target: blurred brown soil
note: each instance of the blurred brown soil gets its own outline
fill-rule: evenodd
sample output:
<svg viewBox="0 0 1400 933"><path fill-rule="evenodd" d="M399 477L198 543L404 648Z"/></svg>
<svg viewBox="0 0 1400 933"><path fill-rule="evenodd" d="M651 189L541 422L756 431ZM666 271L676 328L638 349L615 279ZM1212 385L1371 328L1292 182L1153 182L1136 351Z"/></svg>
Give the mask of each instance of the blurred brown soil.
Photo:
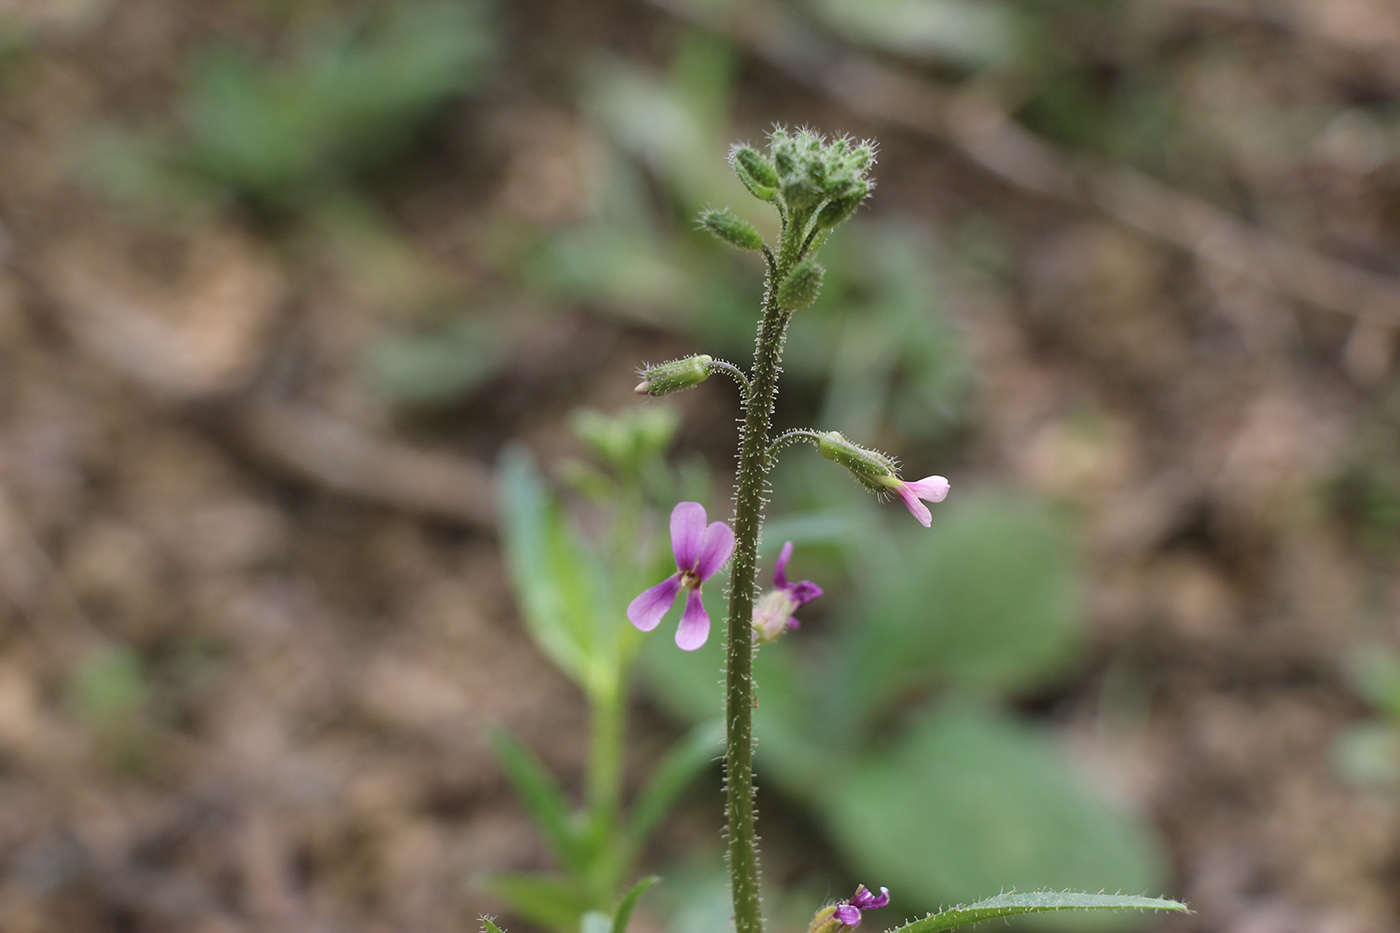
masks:
<svg viewBox="0 0 1400 933"><path fill-rule="evenodd" d="M487 752L482 731L493 722L511 727L564 776L580 773L586 726L577 693L532 649L517 621L494 536L488 466L506 437L524 438L547 460L569 447L563 416L580 401L615 408L629 396L628 370L658 337L578 308L547 316L492 275L488 238L501 222L557 224L574 213L588 142L560 89L562 51L589 43L649 56L676 27L643 4L524 4L512 11L515 70L491 98L454 113L449 156L425 157L424 183L383 195L442 289L476 297L525 323L506 372L449 418L404 423L362 386L359 352L393 317L398 285L376 294L312 237L280 242L236 212L162 228L99 203L74 181L64 156L93 121L167 113L185 54L207 37L266 29L250 3L18 3L39 45L0 93L0 813L0 931L464 930L495 905L472 885L483 871L545 867L545 855ZM962 474L1021 483L1076 504L1090 532L1093 651L1080 676L1044 704L1067 743L1110 791L1148 811L1170 841L1178 895L1197 911L1159 929L1260 933L1380 933L1400 927L1400 812L1393 797L1357 792L1339 782L1329 756L1338 733L1366 713L1341 676L1343 658L1361 636L1396 639L1396 586L1363 561L1316 493L1391 372L1392 331L1298 303L1077 207L1028 195L915 132L882 127L752 62L743 76L756 100L739 105L754 130L775 117L882 137L878 206L943 222L969 206L994 213L1015 233L1016 287L1008 292L951 272L955 307L984 371L980 439ZM1330 101L1348 81L1394 97L1400 16L1383 0L1301 1L1288 29L1257 20L1248 4L1176 0L1158 12L1249 45L1253 66L1183 74L1210 114L1291 96L1300 82ZM1237 153L1275 230L1388 274L1396 272L1395 162L1367 162L1341 129L1308 165L1271 163L1256 149ZM119 645L138 652L146 680L137 715L115 726L81 714L73 685ZM664 727L645 721L634 758L644 761Z"/></svg>

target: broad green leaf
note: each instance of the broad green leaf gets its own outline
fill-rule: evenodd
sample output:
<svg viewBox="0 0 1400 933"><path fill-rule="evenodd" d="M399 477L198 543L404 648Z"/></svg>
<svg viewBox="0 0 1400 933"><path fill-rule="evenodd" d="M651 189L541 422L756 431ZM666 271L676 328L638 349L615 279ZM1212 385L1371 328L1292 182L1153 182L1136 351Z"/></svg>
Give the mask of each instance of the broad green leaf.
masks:
<svg viewBox="0 0 1400 933"><path fill-rule="evenodd" d="M628 890L619 903L611 923L611 933L627 933L632 914L640 899L647 889L660 880L659 876L649 876L639 881Z"/></svg>
<svg viewBox="0 0 1400 933"><path fill-rule="evenodd" d="M603 574L544 487L530 455L521 448L512 448L503 455L499 470L505 552L514 590L531 637L553 663L587 690L597 674L599 614L605 612L602 591L605 584Z"/></svg>
<svg viewBox="0 0 1400 933"><path fill-rule="evenodd" d="M463 318L437 330L425 333L391 333L379 338L367 347L365 361L369 381L381 396L394 403L410 405L434 405L453 401L469 393L500 368L503 358L503 336L494 328L476 319Z"/></svg>
<svg viewBox="0 0 1400 933"><path fill-rule="evenodd" d="M844 646L838 653L847 663L845 706L861 710L864 717L878 716L910 690L938 682L1006 693L1033 686L1061 673L1075 656L1082 625L1079 603L1077 549L1068 525L1044 503L1005 495L957 496L936 507L933 528L924 531L907 520L897 539L851 549L853 566L867 586L843 632Z"/></svg>
<svg viewBox="0 0 1400 933"><path fill-rule="evenodd" d="M1047 891L1027 893L1005 893L967 906L951 908L896 928L888 933L937 933L972 923L1024 914L1058 911L1119 910L1152 910L1187 911L1186 905L1172 900L1149 897Z"/></svg>
<svg viewBox="0 0 1400 933"><path fill-rule="evenodd" d="M513 914L530 923L564 933L576 933L582 916L595 905L582 883L568 878L528 874L500 874L487 877L485 886L506 902Z"/></svg>
<svg viewBox="0 0 1400 933"><path fill-rule="evenodd" d="M628 863L645 843L647 838L670 810L678 798L701 771L723 754L724 726L721 718L697 725L671 748L641 790L631 810L624 838L624 864Z"/></svg>
<svg viewBox="0 0 1400 933"><path fill-rule="evenodd" d="M577 873L585 869L585 857L579 836L572 823L568 804L554 779L531 750L504 730L496 729L490 733L490 743L514 788L544 836L553 853L570 872Z"/></svg>
<svg viewBox="0 0 1400 933"><path fill-rule="evenodd" d="M1163 858L1146 826L1107 805L1074 775L1049 743L1029 730L990 713L950 707L927 715L886 752L851 756L846 772L834 772L821 806L837 842L864 874L897 892L904 901L929 905L964 902L990 889L1097 889L1143 891L1161 887Z"/></svg>

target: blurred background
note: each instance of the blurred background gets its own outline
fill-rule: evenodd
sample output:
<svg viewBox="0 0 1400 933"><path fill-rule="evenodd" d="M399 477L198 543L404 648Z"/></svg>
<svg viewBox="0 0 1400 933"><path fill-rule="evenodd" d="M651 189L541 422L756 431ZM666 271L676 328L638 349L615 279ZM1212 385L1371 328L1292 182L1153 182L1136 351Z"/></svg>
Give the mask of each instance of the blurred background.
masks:
<svg viewBox="0 0 1400 933"><path fill-rule="evenodd" d="M864 882L897 895L875 924L1008 889L1048 886L1170 895L1190 902L1195 915L1062 921L1057 929L1360 933L1400 928L1400 381L1400 7L1391 0L198 0L0 0L0 931L462 931L488 911L515 933L549 928L513 911L492 875L552 871L551 857L488 747L488 727L507 727L576 793L586 768L588 723L578 689L534 644L519 607L553 582L525 548L503 557L502 525L546 495L584 541L606 538L619 488L638 493L638 542L665 561L664 516L680 490L727 516L737 399L720 378L664 403L634 397L635 366L701 351L748 364L761 266L694 231L698 208L726 204L771 232L771 217L727 174L727 147L780 123L879 139L876 196L826 247L827 286L793 324L778 423L832 429L899 455L910 477L944 473L954 489L927 532L804 447L789 450L776 476L764 566L786 538L798 543L790 575L825 586L799 633L766 650L758 733L765 871L773 929L802 929L813 907ZM713 933L726 929L717 766L697 778L638 863L665 876L635 920L641 933ZM718 715L717 654L675 652L667 623L647 642L629 708L627 794L683 730Z"/></svg>

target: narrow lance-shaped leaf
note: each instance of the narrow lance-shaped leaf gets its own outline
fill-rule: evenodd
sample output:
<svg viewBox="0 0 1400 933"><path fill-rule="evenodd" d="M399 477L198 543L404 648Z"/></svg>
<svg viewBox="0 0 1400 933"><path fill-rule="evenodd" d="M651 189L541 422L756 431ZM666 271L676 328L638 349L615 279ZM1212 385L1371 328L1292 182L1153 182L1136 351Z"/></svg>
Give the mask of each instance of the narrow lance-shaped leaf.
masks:
<svg viewBox="0 0 1400 933"><path fill-rule="evenodd" d="M571 823L568 805L556 782L532 751L503 730L497 729L490 733L490 743L508 778L543 834L552 851L570 872L582 872L585 860L578 834Z"/></svg>
<svg viewBox="0 0 1400 933"><path fill-rule="evenodd" d="M631 916L642 895L654 884L661 879L657 876L649 876L637 882L623 897L619 903L612 920L611 933L627 933Z"/></svg>
<svg viewBox="0 0 1400 933"><path fill-rule="evenodd" d="M482 925L482 933L502 933L499 927L489 918L481 916L480 921Z"/></svg>
<svg viewBox="0 0 1400 933"><path fill-rule="evenodd" d="M672 747L640 792L632 809L624 838L624 863L633 857L689 784L720 753L724 730L723 720L716 719L696 726Z"/></svg>
<svg viewBox="0 0 1400 933"><path fill-rule="evenodd" d="M1042 892L1020 893L1011 892L989 898L970 905L951 908L893 929L887 933L937 933L973 923L1023 914L1079 910L1153 910L1188 911L1187 905L1169 899L1137 896L1094 894L1068 892Z"/></svg>

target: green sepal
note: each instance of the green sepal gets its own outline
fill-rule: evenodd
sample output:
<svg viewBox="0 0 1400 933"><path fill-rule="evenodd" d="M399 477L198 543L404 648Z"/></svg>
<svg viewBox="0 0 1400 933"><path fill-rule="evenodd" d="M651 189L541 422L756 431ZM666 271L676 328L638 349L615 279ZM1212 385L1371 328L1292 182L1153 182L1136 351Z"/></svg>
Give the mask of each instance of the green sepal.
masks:
<svg viewBox="0 0 1400 933"><path fill-rule="evenodd" d="M1173 900L1152 897L1058 892L1012 893L998 895L966 906L954 907L895 928L887 933L937 933L969 924L1024 914L1073 910L1106 910L1115 909L1189 911L1186 905Z"/></svg>
<svg viewBox="0 0 1400 933"><path fill-rule="evenodd" d="M740 249L757 251L762 249L764 245L762 237L752 225L728 210L714 209L703 210L698 219L701 226L721 240Z"/></svg>
<svg viewBox="0 0 1400 933"><path fill-rule="evenodd" d="M683 358L652 366L644 367L639 373L642 380L635 388L636 394L660 397L695 386L708 379L710 372L709 365L714 358L704 353Z"/></svg>
<svg viewBox="0 0 1400 933"><path fill-rule="evenodd" d="M850 192L829 201L817 215L816 224L819 229L826 230L832 229L850 217L870 194L870 184L863 180L858 182Z"/></svg>
<svg viewBox="0 0 1400 933"><path fill-rule="evenodd" d="M879 480L893 476L897 467L892 459L883 453L852 443L839 432L831 431L822 435L818 443L818 449L822 456L844 466L863 483L877 489L881 489L885 486Z"/></svg>
<svg viewBox="0 0 1400 933"><path fill-rule="evenodd" d="M793 269L779 287L777 297L778 306L787 310L797 310L809 305L817 298L825 271L824 267L814 261L809 260L803 262Z"/></svg>
<svg viewBox="0 0 1400 933"><path fill-rule="evenodd" d="M736 146L731 155L731 164L736 174L751 194L763 201L773 201L780 181L774 168L758 151L746 146Z"/></svg>

